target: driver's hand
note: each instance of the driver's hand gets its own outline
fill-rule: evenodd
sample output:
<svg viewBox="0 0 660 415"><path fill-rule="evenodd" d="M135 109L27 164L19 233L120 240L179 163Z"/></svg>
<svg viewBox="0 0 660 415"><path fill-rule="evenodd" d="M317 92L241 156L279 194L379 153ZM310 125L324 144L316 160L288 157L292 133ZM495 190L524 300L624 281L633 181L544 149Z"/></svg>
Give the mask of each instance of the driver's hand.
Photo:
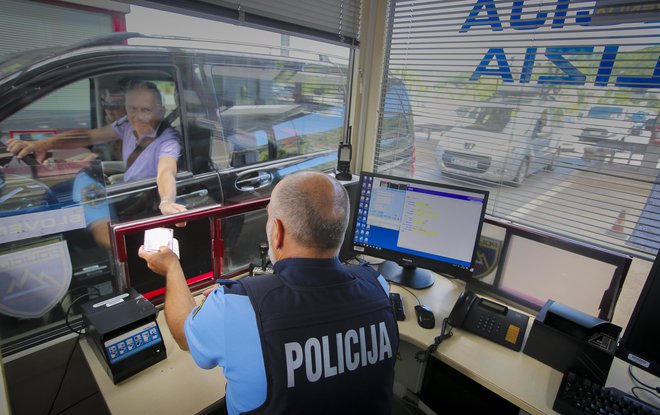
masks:
<svg viewBox="0 0 660 415"><path fill-rule="evenodd" d="M36 152L43 153L46 151L39 148L38 142L32 141L27 141L14 139L10 139L7 146L7 150L12 153L18 158L21 159L26 156Z"/></svg>
<svg viewBox="0 0 660 415"><path fill-rule="evenodd" d="M160 203L159 208L163 215L172 214L181 212L185 212L187 210L185 206L174 202L165 201ZM182 227L186 226L186 222L176 223L176 227Z"/></svg>

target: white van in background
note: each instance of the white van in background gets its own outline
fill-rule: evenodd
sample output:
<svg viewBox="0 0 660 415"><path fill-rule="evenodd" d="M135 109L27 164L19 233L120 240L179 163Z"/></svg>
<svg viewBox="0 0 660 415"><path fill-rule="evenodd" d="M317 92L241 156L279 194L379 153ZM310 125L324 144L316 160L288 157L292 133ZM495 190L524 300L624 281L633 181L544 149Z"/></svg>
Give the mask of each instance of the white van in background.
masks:
<svg viewBox="0 0 660 415"><path fill-rule="evenodd" d="M558 153L559 143L558 135L554 129L554 122L557 118L551 101L539 96L520 96L513 93L496 93L493 97L475 107L469 114L475 114L469 123L455 127L444 134L436 149L436 162L441 172L446 175L466 177L493 182L504 182L518 187L528 175L544 169L549 170L553 168Z"/></svg>

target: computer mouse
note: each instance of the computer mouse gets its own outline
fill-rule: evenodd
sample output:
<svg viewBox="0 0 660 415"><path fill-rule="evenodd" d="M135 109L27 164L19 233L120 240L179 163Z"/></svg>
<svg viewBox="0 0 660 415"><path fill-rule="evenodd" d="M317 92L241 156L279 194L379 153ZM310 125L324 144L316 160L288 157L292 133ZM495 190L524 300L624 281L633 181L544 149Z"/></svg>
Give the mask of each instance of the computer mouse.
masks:
<svg viewBox="0 0 660 415"><path fill-rule="evenodd" d="M417 319L418 325L424 328L429 329L434 328L435 324L435 318L432 310L428 306L419 304L414 307Z"/></svg>

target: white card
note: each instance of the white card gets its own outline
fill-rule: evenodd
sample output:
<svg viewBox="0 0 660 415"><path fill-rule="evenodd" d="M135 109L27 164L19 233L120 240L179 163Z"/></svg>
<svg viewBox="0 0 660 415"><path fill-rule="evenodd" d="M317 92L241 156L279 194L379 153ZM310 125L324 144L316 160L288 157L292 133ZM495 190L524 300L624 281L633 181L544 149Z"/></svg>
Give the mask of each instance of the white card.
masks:
<svg viewBox="0 0 660 415"><path fill-rule="evenodd" d="M145 231L144 240L144 249L147 251L158 251L161 246L165 246L173 250L173 229L169 228L153 228ZM178 252L178 245L177 250Z"/></svg>

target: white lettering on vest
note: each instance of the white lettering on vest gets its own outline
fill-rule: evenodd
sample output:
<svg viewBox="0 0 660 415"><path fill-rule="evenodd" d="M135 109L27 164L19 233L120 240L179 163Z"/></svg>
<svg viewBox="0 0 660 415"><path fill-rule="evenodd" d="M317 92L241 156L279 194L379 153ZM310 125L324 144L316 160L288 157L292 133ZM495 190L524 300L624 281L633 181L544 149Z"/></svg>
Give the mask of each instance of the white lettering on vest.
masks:
<svg viewBox="0 0 660 415"><path fill-rule="evenodd" d="M317 337L308 338L303 344L296 342L285 343L284 348L287 370L287 388L295 387L295 372L304 365L306 378L310 382L315 382L323 378L327 378L341 374L346 370L350 372L355 370L360 366L372 365L389 358L393 358L393 353L390 339L385 322L379 322L368 327L370 335L370 350L367 349L367 340L365 327L349 330L344 333L336 333L336 350L330 349L330 336L323 336L320 341Z"/></svg>

